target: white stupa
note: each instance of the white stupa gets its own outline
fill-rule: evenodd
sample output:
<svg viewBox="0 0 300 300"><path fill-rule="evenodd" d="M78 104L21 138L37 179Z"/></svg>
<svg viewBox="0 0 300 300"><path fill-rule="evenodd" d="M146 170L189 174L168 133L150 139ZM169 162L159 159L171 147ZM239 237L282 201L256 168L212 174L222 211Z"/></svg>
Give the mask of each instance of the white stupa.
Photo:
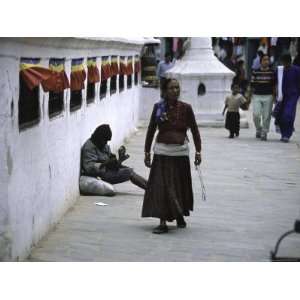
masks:
<svg viewBox="0 0 300 300"><path fill-rule="evenodd" d="M176 62L175 66L167 72L167 77L175 78L179 81L181 89L181 100L191 104L195 113L198 125L203 126L220 127L224 126L224 118L222 112L224 105L225 97L231 93L230 89L232 80L235 74L223 64L218 59L214 54L212 47L211 38L191 38L189 46L183 58ZM248 127L248 123L245 118L245 114L241 112L241 127Z"/></svg>

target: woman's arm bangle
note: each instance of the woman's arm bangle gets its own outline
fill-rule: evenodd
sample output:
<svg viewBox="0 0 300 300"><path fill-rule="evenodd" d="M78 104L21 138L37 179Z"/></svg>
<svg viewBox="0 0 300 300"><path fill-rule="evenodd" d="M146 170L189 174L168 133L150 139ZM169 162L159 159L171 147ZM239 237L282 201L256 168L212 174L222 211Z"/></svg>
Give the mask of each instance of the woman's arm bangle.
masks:
<svg viewBox="0 0 300 300"><path fill-rule="evenodd" d="M201 152L196 152L196 155L201 155Z"/></svg>

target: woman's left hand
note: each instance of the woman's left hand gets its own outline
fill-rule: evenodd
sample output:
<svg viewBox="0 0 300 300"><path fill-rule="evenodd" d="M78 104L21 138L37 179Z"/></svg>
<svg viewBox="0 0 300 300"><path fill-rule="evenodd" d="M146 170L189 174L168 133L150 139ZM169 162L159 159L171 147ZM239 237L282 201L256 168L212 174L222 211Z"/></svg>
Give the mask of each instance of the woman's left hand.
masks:
<svg viewBox="0 0 300 300"><path fill-rule="evenodd" d="M200 164L202 160L201 157L201 153L196 153L195 156L195 161L194 162L195 166L201 165Z"/></svg>

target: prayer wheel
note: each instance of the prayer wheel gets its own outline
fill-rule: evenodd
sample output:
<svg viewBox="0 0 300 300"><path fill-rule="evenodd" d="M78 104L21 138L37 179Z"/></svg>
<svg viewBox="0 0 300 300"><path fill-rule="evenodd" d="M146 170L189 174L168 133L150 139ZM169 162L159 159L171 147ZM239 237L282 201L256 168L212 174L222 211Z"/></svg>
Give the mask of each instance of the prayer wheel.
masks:
<svg viewBox="0 0 300 300"><path fill-rule="evenodd" d="M159 82L156 73L157 65L155 53L155 45L151 44L149 44L144 46L144 49L143 54L141 58L141 65L142 71L141 75L142 77L142 81L146 83L142 86L149 87L157 87Z"/></svg>

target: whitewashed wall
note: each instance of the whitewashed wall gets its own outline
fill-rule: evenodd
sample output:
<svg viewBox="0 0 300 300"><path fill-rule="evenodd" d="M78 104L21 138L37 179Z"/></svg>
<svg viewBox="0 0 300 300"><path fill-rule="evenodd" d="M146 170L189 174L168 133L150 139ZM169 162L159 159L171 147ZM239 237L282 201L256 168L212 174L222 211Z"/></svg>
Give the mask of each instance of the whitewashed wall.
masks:
<svg viewBox="0 0 300 300"><path fill-rule="evenodd" d="M154 88L151 87L147 88L142 88L140 92L140 98L139 115L140 125L143 126L148 126L153 108L154 104L159 101L160 101L160 88Z"/></svg>
<svg viewBox="0 0 300 300"><path fill-rule="evenodd" d="M110 124L113 134L111 144L113 151L135 130L138 122L140 85L135 86L132 79L132 88L127 90L125 75L124 91L110 96L109 91L109 80L107 97L99 101L99 83L96 84L96 103L86 104L86 90L83 91L83 103L82 108L74 112L69 112L69 102L70 90L65 90L65 109L62 114L50 120L48 114L48 93L44 93L41 87L40 92L41 119L38 124L30 128L20 131L18 125L19 69L19 57L41 57L43 65L48 66L49 57L66 57L66 72L70 80L71 58L118 55L125 56L139 54L143 44L142 40L111 39L39 38L0 38L0 102L1 106L0 119L0 230L0 260L22 260L28 255L32 246L36 244L47 231L55 224L77 199L79 195L78 183L80 168L80 149L84 142L88 139L95 128L102 123Z"/></svg>

